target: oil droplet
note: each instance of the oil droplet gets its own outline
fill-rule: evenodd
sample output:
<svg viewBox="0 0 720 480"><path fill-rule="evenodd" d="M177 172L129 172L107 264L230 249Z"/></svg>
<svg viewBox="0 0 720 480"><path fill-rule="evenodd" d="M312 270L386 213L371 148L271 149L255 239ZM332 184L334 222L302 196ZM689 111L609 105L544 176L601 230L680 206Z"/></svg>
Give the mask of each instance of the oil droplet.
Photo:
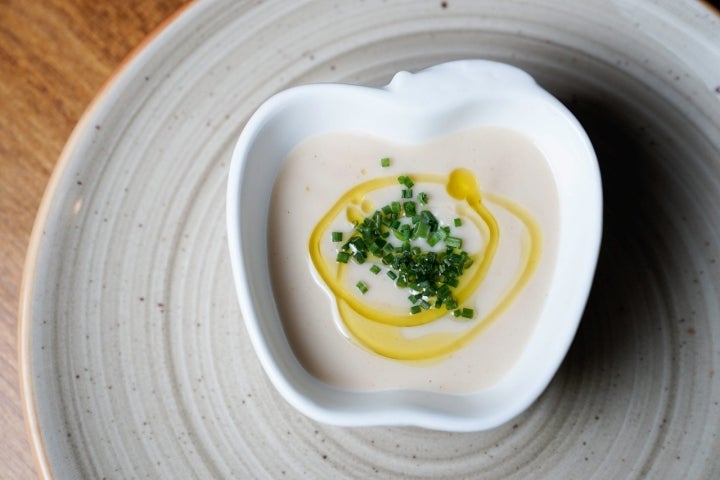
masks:
<svg viewBox="0 0 720 480"><path fill-rule="evenodd" d="M372 201L368 199L365 199L361 204L361 210L366 214L368 214L374 210L374 206Z"/></svg>
<svg viewBox="0 0 720 480"><path fill-rule="evenodd" d="M455 169L450 173L447 184L447 191L450 196L458 200L470 199L474 197L479 197L479 188L475 176L468 169Z"/></svg>

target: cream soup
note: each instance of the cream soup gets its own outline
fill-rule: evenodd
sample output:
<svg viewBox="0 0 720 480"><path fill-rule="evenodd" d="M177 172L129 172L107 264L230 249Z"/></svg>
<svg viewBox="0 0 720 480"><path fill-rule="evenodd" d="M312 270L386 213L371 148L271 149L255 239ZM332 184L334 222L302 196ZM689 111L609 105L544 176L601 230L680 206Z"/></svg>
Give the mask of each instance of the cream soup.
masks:
<svg viewBox="0 0 720 480"><path fill-rule="evenodd" d="M290 152L276 181L271 200L268 234L269 260L274 293L286 334L299 361L313 376L338 387L359 390L403 388L458 392L476 391L494 385L519 357L542 309L552 277L558 233L558 200L553 175L544 157L527 137L506 129L484 127L462 131L417 145L400 144L374 137L347 132L333 132L309 138ZM407 200L432 213L435 223L463 244L455 252L463 252L471 260L451 293L458 306L434 305L435 298L419 307L418 299L407 300L416 291L397 287L397 280L389 277L390 266L382 262L382 252L359 264L353 257L346 263L336 261L343 246L353 234L355 224L396 202L402 206ZM431 245L425 236L412 242L440 255L447 249L446 240ZM399 248L403 241L390 234L386 241ZM406 176L411 179L410 188L396 179ZM412 224L409 214L397 223Z"/></svg>

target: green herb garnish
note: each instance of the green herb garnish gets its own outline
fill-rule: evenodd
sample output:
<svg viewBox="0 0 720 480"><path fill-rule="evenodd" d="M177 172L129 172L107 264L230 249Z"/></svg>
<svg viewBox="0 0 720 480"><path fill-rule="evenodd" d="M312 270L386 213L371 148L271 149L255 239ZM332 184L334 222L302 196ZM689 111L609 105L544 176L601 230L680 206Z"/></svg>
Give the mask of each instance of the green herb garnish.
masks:
<svg viewBox="0 0 720 480"><path fill-rule="evenodd" d="M401 191L401 201L394 201L378 209L358 223L348 239L341 247L337 257L338 262L347 263L351 257L357 263L371 262L370 271L376 275L382 271L381 264L387 267L386 274L398 288L409 288L410 314L416 314L431 308L444 308L456 317L473 318L474 310L467 308L459 308L453 292L465 270L472 265L473 260L468 253L462 250L462 239L452 234L450 226L443 226L430 210L418 206L428 205L428 195L422 191L413 199L412 188L415 184L410 176L402 175L397 178L399 184L404 187ZM368 290L368 285L362 280L355 285L364 295ZM342 241L342 232L332 232L333 242ZM463 223L457 217L452 223L457 227ZM381 159L381 165L385 166L385 159Z"/></svg>
<svg viewBox="0 0 720 480"><path fill-rule="evenodd" d="M445 238L445 242L447 246L455 248L459 248L458 249L462 247L462 241L459 237L449 236Z"/></svg>
<svg viewBox="0 0 720 480"><path fill-rule="evenodd" d="M408 189L412 188L414 186L414 182L412 180L409 176L404 176L404 175L398 177L398 183L399 183L403 185Z"/></svg>

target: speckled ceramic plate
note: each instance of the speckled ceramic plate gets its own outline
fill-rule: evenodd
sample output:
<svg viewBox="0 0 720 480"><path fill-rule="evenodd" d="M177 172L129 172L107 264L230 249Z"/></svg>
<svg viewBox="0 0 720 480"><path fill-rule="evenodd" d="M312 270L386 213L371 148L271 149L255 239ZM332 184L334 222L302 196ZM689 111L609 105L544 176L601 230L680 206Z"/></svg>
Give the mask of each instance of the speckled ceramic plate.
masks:
<svg viewBox="0 0 720 480"><path fill-rule="evenodd" d="M23 295L20 339L23 390L32 440L42 475L49 478L570 478L720 478L720 177L720 25L717 14L703 4L684 1L492 1L240 2L199 1L178 16L123 68L81 121L59 162L40 212L29 252ZM228 164L235 141L247 118L264 99L287 86L324 81L382 85L398 70L412 70L459 58L486 58L514 64L528 71L581 120L596 148L604 181L605 233L594 287L574 345L548 389L528 411L499 428L481 433L445 433L415 428L340 428L317 424L288 407L267 380L251 348L234 293L227 248L224 199Z"/></svg>

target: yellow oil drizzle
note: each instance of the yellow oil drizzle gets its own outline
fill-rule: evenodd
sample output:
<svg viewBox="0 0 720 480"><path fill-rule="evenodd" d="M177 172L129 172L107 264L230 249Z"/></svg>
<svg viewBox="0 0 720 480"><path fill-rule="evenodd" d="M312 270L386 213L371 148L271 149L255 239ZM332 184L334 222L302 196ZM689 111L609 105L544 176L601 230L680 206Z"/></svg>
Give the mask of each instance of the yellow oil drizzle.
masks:
<svg viewBox="0 0 720 480"><path fill-rule="evenodd" d="M332 221L345 209L348 220L361 220L362 211L371 212L370 203L364 196L375 190L397 184L397 180L391 176L363 182L345 193L321 219L311 234L309 246L311 260L318 273L335 297L339 313L348 331L365 347L385 357L403 360L424 360L449 354L462 347L499 317L505 311L531 278L539 262L541 247L541 237L540 228L528 212L513 202L497 195L487 194L488 200L508 211L522 222L528 234L528 246L523 265L511 288L505 293L498 304L483 317L474 321L474 326L463 332L438 332L412 337L405 334L405 328L427 324L449 314L445 309L431 309L412 316L409 312L388 312L387 308L376 308L363 302L344 287L342 281L346 268L344 264L337 264L334 273L321 252L321 240L328 230ZM498 246L500 233L497 221L484 204L475 176L467 169L456 169L447 177L436 175L414 175L416 182L445 184L448 194L457 201L465 201L478 218L472 219L475 226L486 233L487 240L484 250L474 255L474 264L468 271L469 279L458 286L455 297L460 305L466 301L482 283L491 265Z"/></svg>

